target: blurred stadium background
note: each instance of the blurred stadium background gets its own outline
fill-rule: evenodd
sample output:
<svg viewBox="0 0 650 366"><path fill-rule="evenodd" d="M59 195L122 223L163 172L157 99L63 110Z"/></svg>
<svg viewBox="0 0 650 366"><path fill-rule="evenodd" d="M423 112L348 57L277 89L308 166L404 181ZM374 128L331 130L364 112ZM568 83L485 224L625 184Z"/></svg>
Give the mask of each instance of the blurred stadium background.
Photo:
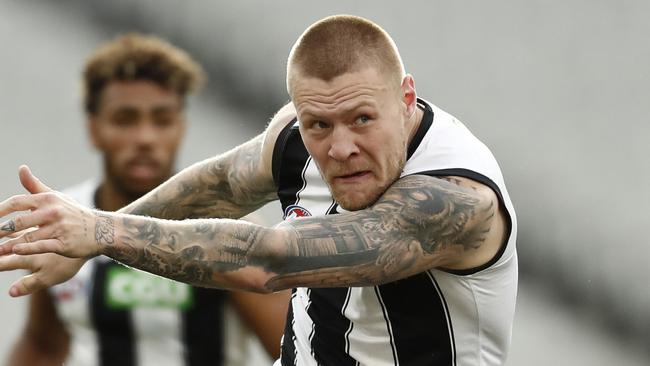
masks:
<svg viewBox="0 0 650 366"><path fill-rule="evenodd" d="M191 51L206 67L210 77L208 89L192 100L189 109L190 130L181 155L179 167L228 149L262 131L272 112L288 100L284 85L285 59L292 43L306 26L327 14L350 13L368 17L385 27L398 43L408 71L415 76L419 94L458 117L490 146L502 165L519 217L520 292L509 365L650 365L650 293L647 268L650 263L650 241L646 231L650 226L650 122L650 46L650 2L640 0L494 1L338 1L315 3L296 0L231 2L160 0L138 1L62 0L0 1L0 152L3 170L0 188L1 199L22 192L15 173L19 164L26 163L48 183L59 190L98 173L98 158L86 141L81 109L79 75L85 56L101 42L131 29L158 34ZM0 361L4 359L23 323L27 301L0 294ZM0 291L5 292L18 275L1 273ZM263 210L270 221L280 220L274 206Z"/></svg>

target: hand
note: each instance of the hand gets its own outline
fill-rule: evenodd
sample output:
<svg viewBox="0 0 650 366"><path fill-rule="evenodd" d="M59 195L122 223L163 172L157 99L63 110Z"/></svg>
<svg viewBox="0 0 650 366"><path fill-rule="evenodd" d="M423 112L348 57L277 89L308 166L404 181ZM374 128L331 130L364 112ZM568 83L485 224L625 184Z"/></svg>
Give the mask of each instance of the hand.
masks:
<svg viewBox="0 0 650 366"><path fill-rule="evenodd" d="M0 203L0 218L19 211L31 211L0 224L0 239L13 233L25 230L25 234L0 244L0 255L5 255L11 253L23 255L46 253L51 252L74 258L81 258L97 255L99 251L99 241L113 241L113 233L112 220L108 220L102 215L97 215L90 209L83 207L60 193L53 191L34 176L25 165L18 170L21 183L31 194L14 196ZM26 230L37 226L37 230Z"/></svg>
<svg viewBox="0 0 650 366"><path fill-rule="evenodd" d="M22 269L28 270L32 273L21 278L10 286L9 294L13 297L17 297L31 294L35 292L66 281L73 277L85 263L86 259L73 259L50 253L45 254L25 255L17 255L13 254L0 257L0 272Z"/></svg>

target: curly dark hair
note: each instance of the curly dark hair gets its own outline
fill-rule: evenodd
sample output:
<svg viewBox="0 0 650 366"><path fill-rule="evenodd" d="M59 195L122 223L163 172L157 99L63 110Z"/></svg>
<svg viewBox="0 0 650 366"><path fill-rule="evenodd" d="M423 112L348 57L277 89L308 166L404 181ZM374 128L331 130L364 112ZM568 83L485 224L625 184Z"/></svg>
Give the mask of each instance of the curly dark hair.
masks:
<svg viewBox="0 0 650 366"><path fill-rule="evenodd" d="M100 97L103 90L110 81L146 80L151 81L166 89L176 92L183 100L188 93L198 90L205 81L205 74L201 66L190 56L186 52L155 36L132 33L127 33L101 46L88 58L83 74L85 111L89 114L96 114L98 110Z"/></svg>

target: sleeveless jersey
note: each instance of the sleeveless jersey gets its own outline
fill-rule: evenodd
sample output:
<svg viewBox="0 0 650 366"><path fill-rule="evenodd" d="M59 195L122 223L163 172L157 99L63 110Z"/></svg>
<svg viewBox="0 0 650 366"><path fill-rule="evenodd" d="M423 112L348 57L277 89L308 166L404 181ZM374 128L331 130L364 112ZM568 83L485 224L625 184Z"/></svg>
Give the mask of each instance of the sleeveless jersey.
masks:
<svg viewBox="0 0 650 366"><path fill-rule="evenodd" d="M401 176L420 174L432 176L462 176L484 184L495 192L509 217L509 234L507 242L493 259L481 267L463 271L446 271L432 269L395 282L369 287L324 288L298 288L293 290L282 346L281 358L275 364L284 366L371 365L425 365L484 366L504 364L509 346L515 306L518 272L515 244L517 228L515 213L499 167L491 152L457 119L428 102L418 99L418 105L424 112L423 119L407 151L407 160ZM294 119L281 133L274 148L273 172L286 221L300 216L337 214L344 211L333 199L314 162L306 150L299 135L298 124Z"/></svg>
<svg viewBox="0 0 650 366"><path fill-rule="evenodd" d="M68 281L51 288L50 292L59 316L71 336L70 352L65 364L69 366L130 366L170 366L217 365L238 366L251 365L255 362L270 362L260 343L242 322L228 303L227 291L194 287L123 266L105 257L97 257L88 261L75 276ZM63 192L86 207L94 207L97 182L91 180Z"/></svg>

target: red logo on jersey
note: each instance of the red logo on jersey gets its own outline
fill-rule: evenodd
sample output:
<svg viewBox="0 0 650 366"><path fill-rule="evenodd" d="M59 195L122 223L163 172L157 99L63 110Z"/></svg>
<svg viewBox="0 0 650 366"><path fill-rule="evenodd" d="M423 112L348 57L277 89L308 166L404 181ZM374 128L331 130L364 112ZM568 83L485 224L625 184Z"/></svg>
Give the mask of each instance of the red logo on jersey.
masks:
<svg viewBox="0 0 650 366"><path fill-rule="evenodd" d="M285 210L285 216L284 214L285 220L287 220L294 219L298 217L304 217L311 216L311 213L306 209L297 205L289 205Z"/></svg>

